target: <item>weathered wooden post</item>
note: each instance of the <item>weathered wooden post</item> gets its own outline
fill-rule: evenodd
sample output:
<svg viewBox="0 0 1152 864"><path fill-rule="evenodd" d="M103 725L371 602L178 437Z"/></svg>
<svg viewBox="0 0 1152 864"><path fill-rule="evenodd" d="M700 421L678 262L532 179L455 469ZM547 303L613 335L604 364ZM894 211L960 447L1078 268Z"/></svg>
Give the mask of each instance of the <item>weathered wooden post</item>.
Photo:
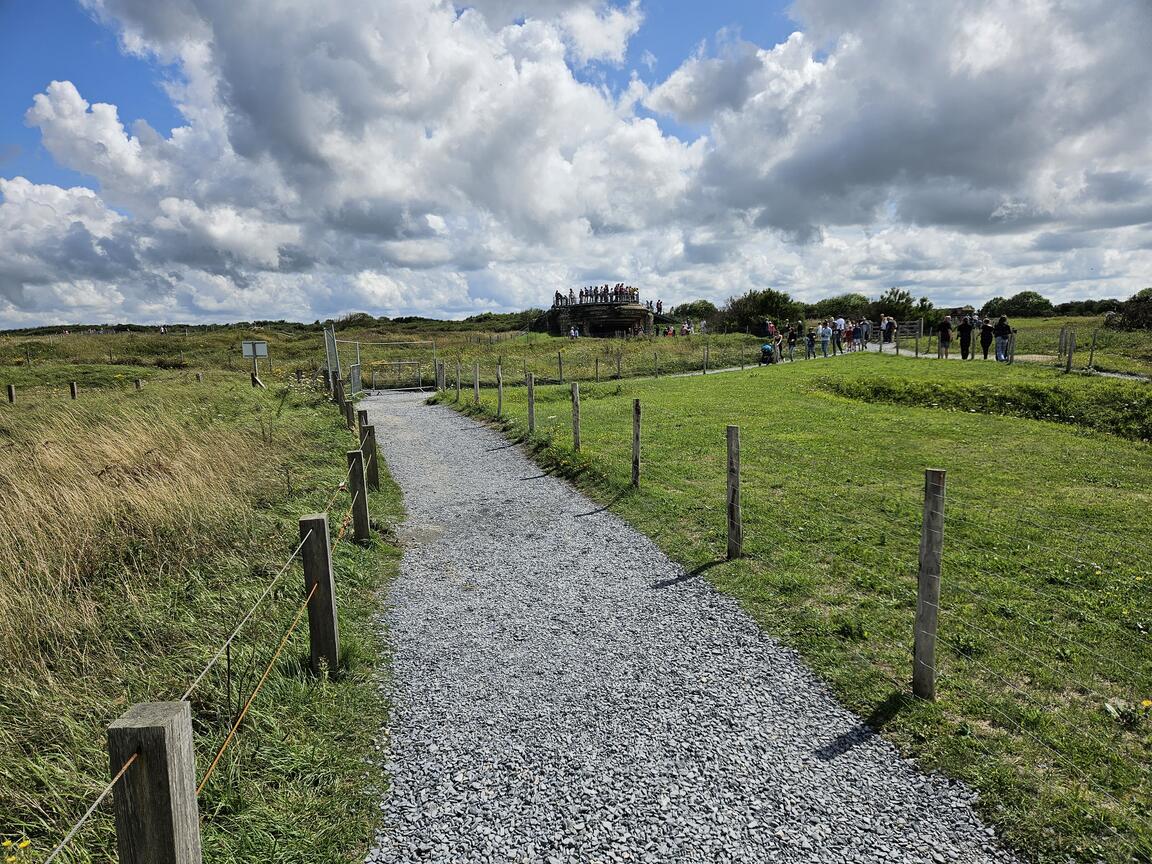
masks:
<svg viewBox="0 0 1152 864"><path fill-rule="evenodd" d="M380 490L379 471L379 454L376 439L375 427L366 423L360 428L360 436L361 450L364 454L368 491L374 492Z"/></svg>
<svg viewBox="0 0 1152 864"><path fill-rule="evenodd" d="M531 435L535 430L535 410L534 387L534 374L529 371L526 375L527 401L527 414L528 430Z"/></svg>
<svg viewBox="0 0 1152 864"><path fill-rule="evenodd" d="M731 560L739 557L742 553L742 517L740 495L740 455L739 426L729 425L727 429L727 558Z"/></svg>
<svg viewBox="0 0 1152 864"><path fill-rule="evenodd" d="M14 384L8 384L6 390L7 388L7 399L10 404L15 403L16 397L16 389Z"/></svg>
<svg viewBox="0 0 1152 864"><path fill-rule="evenodd" d="M456 364L455 397L455 401L459 403L461 399L461 364L458 360Z"/></svg>
<svg viewBox="0 0 1152 864"><path fill-rule="evenodd" d="M573 449L578 452L580 451L580 405L579 386L578 382L572 382L571 385Z"/></svg>
<svg viewBox="0 0 1152 864"><path fill-rule="evenodd" d="M558 365L558 371L559 383L564 384L564 374L562 353L558 351L557 353Z"/></svg>
<svg viewBox="0 0 1152 864"><path fill-rule="evenodd" d="M295 378L297 384L303 384L303 370L298 367L295 371Z"/></svg>
<svg viewBox="0 0 1152 864"><path fill-rule="evenodd" d="M1076 344L1075 329L1070 329L1068 335L1066 343L1066 349L1067 353L1065 370L1066 374L1071 372L1073 363Z"/></svg>
<svg viewBox="0 0 1152 864"><path fill-rule="evenodd" d="M503 391L502 366L498 364L496 368L497 400L497 409L496 414L497 418L501 418L503 409Z"/></svg>
<svg viewBox="0 0 1152 864"><path fill-rule="evenodd" d="M1094 368L1094 353L1097 341L1098 329L1094 329L1092 335L1090 346L1090 355L1087 368L1091 370Z"/></svg>
<svg viewBox="0 0 1152 864"><path fill-rule="evenodd" d="M78 397L78 382L72 381L69 385L70 397L72 400L76 400Z"/></svg>
<svg viewBox="0 0 1152 864"><path fill-rule="evenodd" d="M633 399L632 461L631 472L631 482L633 487L638 487L640 478L640 456L641 434L641 404L640 399Z"/></svg>
<svg viewBox="0 0 1152 864"><path fill-rule="evenodd" d="M353 402L349 401L344 401L343 408L347 429L354 432L356 429L355 406Z"/></svg>
<svg viewBox="0 0 1152 864"><path fill-rule="evenodd" d="M473 365L473 392L474 404L479 405L480 403L480 379L479 364L478 362Z"/></svg>
<svg viewBox="0 0 1152 864"><path fill-rule="evenodd" d="M363 543L370 539L370 524L368 506L368 499L364 455L359 449L346 453L350 469L350 482L349 491L353 498L352 508L353 522L353 538L356 542Z"/></svg>
<svg viewBox="0 0 1152 864"><path fill-rule="evenodd" d="M368 411L362 409L355 412L357 424L357 432L358 438L363 439L363 429L369 425L368 418Z"/></svg>
<svg viewBox="0 0 1152 864"><path fill-rule="evenodd" d="M197 372L196 375L196 379L197 383L202 383L203 381L203 373L201 372Z"/></svg>
<svg viewBox="0 0 1152 864"><path fill-rule="evenodd" d="M938 469L928 469L925 473L925 490L920 547L917 604L914 639L913 692L918 698L935 701L936 669L935 649L937 636L943 542L946 471Z"/></svg>
<svg viewBox="0 0 1152 864"><path fill-rule="evenodd" d="M107 734L111 773L115 778L129 760L134 759L114 789L114 812L119 861L125 864L201 864L202 858L199 816L196 795L195 766L190 702L136 703L108 727Z"/></svg>
<svg viewBox="0 0 1152 864"><path fill-rule="evenodd" d="M594 378L596 383L599 383L600 377L599 367L600 363L598 355L594 360Z"/></svg>
<svg viewBox="0 0 1152 864"><path fill-rule="evenodd" d="M137 377L134 381L134 386L137 391L142 390L143 380Z"/></svg>
<svg viewBox="0 0 1152 864"><path fill-rule="evenodd" d="M331 561L331 547L327 513L307 515L299 520L299 528L302 544L300 556L303 568L306 595L313 595L308 605L308 614L310 638L310 670L318 676L325 667L329 676L334 677L338 670L340 648L337 610Z"/></svg>

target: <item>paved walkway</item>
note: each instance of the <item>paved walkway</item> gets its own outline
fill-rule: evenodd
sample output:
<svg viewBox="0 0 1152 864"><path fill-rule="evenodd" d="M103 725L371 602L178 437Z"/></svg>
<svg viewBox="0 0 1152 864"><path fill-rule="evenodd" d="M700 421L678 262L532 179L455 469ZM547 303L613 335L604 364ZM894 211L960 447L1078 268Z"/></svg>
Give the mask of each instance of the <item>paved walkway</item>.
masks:
<svg viewBox="0 0 1152 864"><path fill-rule="evenodd" d="M841 706L792 653L764 635L734 602L668 560L648 539L538 467L494 432L443 407L424 406L421 397L395 395L364 400L389 467L404 493L409 515L402 532L407 547L385 616L393 654L392 712L385 769L391 786L371 862L611 862L1012 862L970 810L971 793L955 783L923 775Z"/></svg>

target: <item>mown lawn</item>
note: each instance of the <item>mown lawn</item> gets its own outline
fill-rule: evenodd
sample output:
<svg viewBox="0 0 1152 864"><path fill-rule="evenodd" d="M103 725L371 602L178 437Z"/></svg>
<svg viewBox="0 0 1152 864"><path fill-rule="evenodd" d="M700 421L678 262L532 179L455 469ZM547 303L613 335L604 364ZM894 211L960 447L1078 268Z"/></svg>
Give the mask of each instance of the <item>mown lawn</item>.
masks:
<svg viewBox="0 0 1152 864"><path fill-rule="evenodd" d="M5 849L23 864L43 861L109 778L104 729L134 702L177 701L298 545L298 518L328 506L333 540L349 501L337 488L347 473L346 452L357 444L332 405L310 389L288 385L253 391L245 374L213 373L201 386L185 375L155 370L141 392L131 389L118 366L92 367L77 402L51 383L76 373L44 362L25 372L17 404L0 403L0 521L6 544L0 551L0 664L6 670L0 692L0 840L31 841L24 850ZM389 528L400 516L399 492L382 471L383 489L369 498L380 537L365 549L343 541L333 551L344 663L339 678L316 678L307 672L307 624L296 630L199 800L206 862L344 862L362 860L377 820L379 795L365 765L388 712L379 687L384 652L373 618L399 556ZM286 570L227 653L191 693L198 779L203 775L303 601L303 580L298 562ZM78 862L115 860L111 809L106 802L57 861Z"/></svg>
<svg viewBox="0 0 1152 864"><path fill-rule="evenodd" d="M966 781L980 791L980 808L1010 844L1035 861L1152 861L1152 599L1152 565L1144 547L1152 525L1152 462L1147 444L1082 427L1073 414L1054 422L991 413L970 395L981 388L1066 388L1065 397L1090 405L1106 398L1146 399L1147 385L1067 376L1039 367L926 362L852 354L834 361L786 365L706 377L582 384L582 453L571 452L569 387L537 388L538 434L529 440L543 463L569 476L650 536L691 571L738 597L767 630L798 650L848 704L925 767ZM908 696L924 469L948 470L937 703L924 703ZM746 558L725 562L725 425L740 425ZM904 379L910 386L938 387L938 398L902 404L877 398L869 380ZM628 488L632 402L637 397L643 408L642 480L638 491ZM505 426L511 436L525 436L525 389L505 389ZM484 389L481 411L495 413L495 391Z"/></svg>

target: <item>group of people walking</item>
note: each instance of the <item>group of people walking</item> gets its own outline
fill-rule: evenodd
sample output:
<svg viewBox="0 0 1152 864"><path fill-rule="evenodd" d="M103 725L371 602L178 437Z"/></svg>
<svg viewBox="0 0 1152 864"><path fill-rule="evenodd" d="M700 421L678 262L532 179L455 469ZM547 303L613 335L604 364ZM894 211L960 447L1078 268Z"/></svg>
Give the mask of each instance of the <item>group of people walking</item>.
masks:
<svg viewBox="0 0 1152 864"><path fill-rule="evenodd" d="M992 324L991 319L965 315L959 324L954 327L951 316L946 316L937 328L938 344L938 353L944 360L949 358L954 329L959 342L962 360L975 359L975 350L973 350L973 338L978 335L983 358L987 361L990 349L995 343L995 358L997 362L1007 362L1011 359L1009 345L1012 334L1016 332L1009 323L1006 316L1001 316L996 324Z"/></svg>
<svg viewBox="0 0 1152 864"><path fill-rule="evenodd" d="M805 360L865 350L876 334L881 351L884 344L895 341L897 324L893 318L883 315L878 325L866 320L856 321L840 317L821 320L817 326L805 329L803 320L777 327L774 322L767 323L768 339L762 346L762 355L768 362L793 361L799 342L804 340ZM936 329L939 356L948 359L954 336L959 340L962 360L975 359L974 340L978 339L984 359L988 359L990 349L995 344L995 360L1007 363L1010 359L1010 339L1015 332L1004 315L995 324L988 318L981 319L976 316L965 316L959 325L953 325L952 316L946 316Z"/></svg>

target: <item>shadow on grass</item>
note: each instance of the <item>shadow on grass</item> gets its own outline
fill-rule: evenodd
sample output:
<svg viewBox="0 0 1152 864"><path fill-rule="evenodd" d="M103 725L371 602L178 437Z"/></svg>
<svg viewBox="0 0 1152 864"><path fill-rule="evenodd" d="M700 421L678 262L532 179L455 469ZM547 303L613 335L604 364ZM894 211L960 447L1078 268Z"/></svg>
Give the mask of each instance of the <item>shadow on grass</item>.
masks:
<svg viewBox="0 0 1152 864"><path fill-rule="evenodd" d="M900 691L893 691L884 701L877 705L867 718L823 747L813 752L821 761L831 761L876 736L890 720L915 701L913 697Z"/></svg>

